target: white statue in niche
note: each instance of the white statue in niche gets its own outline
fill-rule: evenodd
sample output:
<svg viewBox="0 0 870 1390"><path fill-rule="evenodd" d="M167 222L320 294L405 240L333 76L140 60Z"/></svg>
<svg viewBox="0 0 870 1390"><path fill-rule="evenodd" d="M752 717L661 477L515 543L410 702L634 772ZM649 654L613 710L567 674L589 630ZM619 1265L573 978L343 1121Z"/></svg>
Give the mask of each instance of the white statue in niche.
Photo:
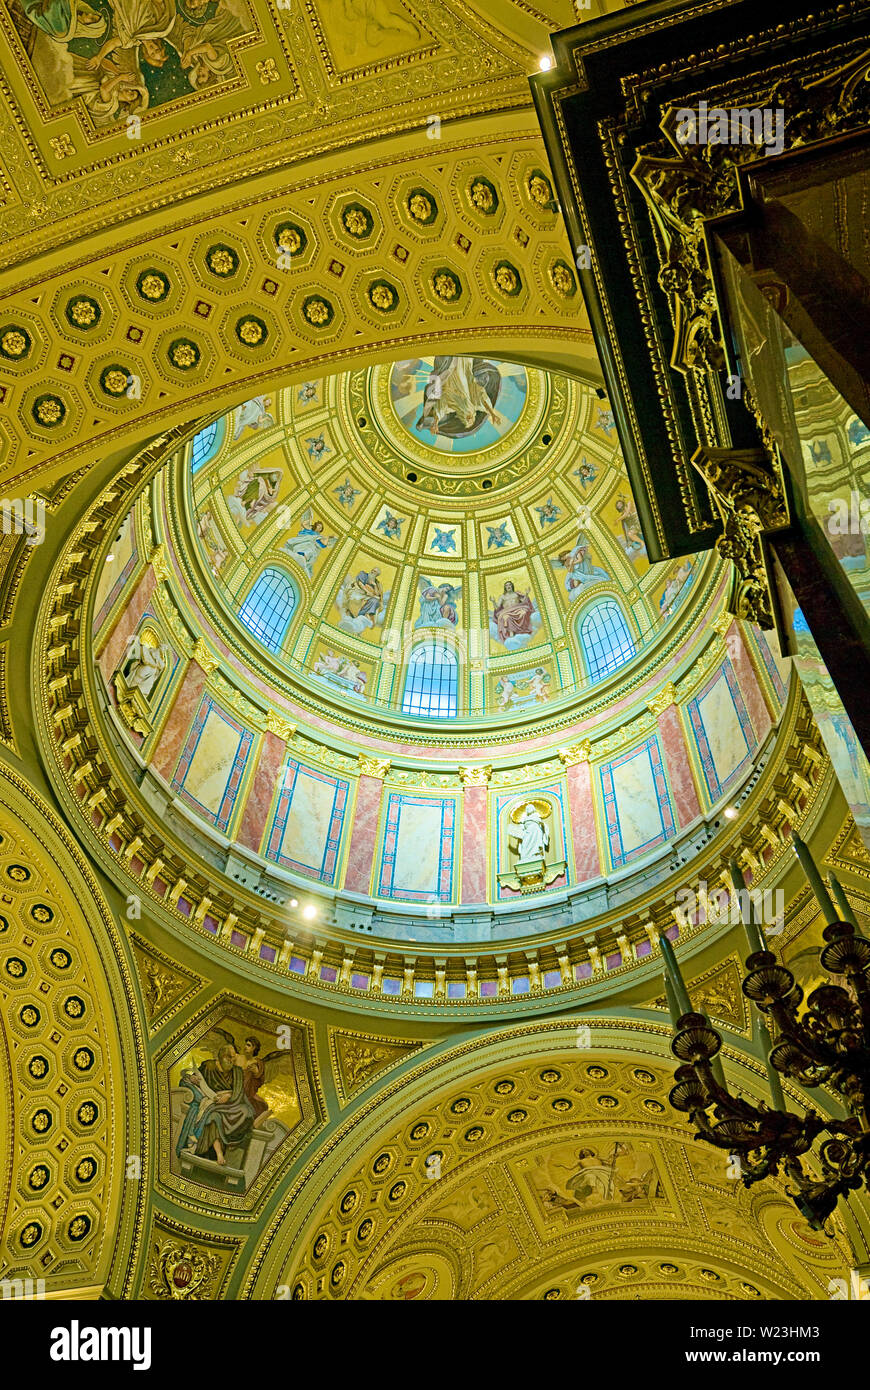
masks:
<svg viewBox="0 0 870 1390"><path fill-rule="evenodd" d="M560 853L560 838L556 830L554 845L550 827L551 818L554 814L554 802L546 795L538 795L512 804L508 813L507 838L509 853L505 854L506 862L498 874L498 881L501 892L528 894L542 891L559 880L565 881L566 863L565 858L555 859L547 856Z"/></svg>
<svg viewBox="0 0 870 1390"><path fill-rule="evenodd" d="M166 644L160 644L156 635L150 628L144 628L141 633L132 633L128 641L120 671L128 691L137 690L147 699L151 694L158 679L166 668L169 650Z"/></svg>
<svg viewBox="0 0 870 1390"><path fill-rule="evenodd" d="M549 816L549 807L544 803L537 803L529 801L510 816L518 824L518 832L512 837L518 840L517 856L519 862L524 863L538 859L544 859L550 843L550 833L545 821L545 815ZM545 808L543 815L541 808L542 804Z"/></svg>

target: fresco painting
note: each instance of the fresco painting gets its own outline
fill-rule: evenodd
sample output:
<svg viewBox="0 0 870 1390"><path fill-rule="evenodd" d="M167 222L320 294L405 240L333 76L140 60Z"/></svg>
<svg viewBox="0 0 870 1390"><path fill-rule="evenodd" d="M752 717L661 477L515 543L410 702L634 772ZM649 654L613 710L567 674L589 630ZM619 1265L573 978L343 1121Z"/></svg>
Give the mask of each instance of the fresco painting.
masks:
<svg viewBox="0 0 870 1390"><path fill-rule="evenodd" d="M233 41L255 32L250 14L243 0L16 0L8 9L49 105L57 107L80 101L95 128L116 126L169 103L214 89L239 74L232 50Z"/></svg>
<svg viewBox="0 0 870 1390"><path fill-rule="evenodd" d="M399 423L420 442L439 451L464 454L479 451L502 440L519 420L526 402L528 389L525 369L516 365L477 357L439 356L398 360L393 366L390 381L390 398Z"/></svg>
<svg viewBox="0 0 870 1390"><path fill-rule="evenodd" d="M301 1029L287 1023L277 1030L274 1022L242 1009L221 1011L216 1022L182 1042L178 1058L168 1067L170 1170L206 1187L245 1192L278 1148L302 1124L308 1092L307 1077L303 1074Z"/></svg>

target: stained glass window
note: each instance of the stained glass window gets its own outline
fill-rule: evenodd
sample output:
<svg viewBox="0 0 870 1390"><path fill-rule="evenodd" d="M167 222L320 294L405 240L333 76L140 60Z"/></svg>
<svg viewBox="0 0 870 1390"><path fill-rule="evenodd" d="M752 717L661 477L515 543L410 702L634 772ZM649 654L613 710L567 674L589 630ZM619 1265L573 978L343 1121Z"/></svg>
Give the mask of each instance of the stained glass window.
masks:
<svg viewBox="0 0 870 1390"><path fill-rule="evenodd" d="M239 615L241 620L255 638L271 651L276 652L280 650L291 618L297 604L297 594L291 580L282 570L268 567L262 572L249 592L240 609Z"/></svg>
<svg viewBox="0 0 870 1390"><path fill-rule="evenodd" d="M619 605L613 599L601 599L583 614L579 626L579 636L590 680L597 680L617 670L635 655L636 648Z"/></svg>
<svg viewBox="0 0 870 1390"><path fill-rule="evenodd" d="M423 718L441 719L454 718L457 713L458 685L458 667L456 655L452 649L442 643L425 642L413 647L407 669L402 704L402 713Z"/></svg>

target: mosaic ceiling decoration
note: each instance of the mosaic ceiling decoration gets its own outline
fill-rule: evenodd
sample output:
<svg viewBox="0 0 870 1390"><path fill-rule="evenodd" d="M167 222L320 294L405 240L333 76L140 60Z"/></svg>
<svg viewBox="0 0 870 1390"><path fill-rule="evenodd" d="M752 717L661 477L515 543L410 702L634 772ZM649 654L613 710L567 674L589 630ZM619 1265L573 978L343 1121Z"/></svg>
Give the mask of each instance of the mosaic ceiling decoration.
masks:
<svg viewBox="0 0 870 1390"><path fill-rule="evenodd" d="M458 665L455 716L509 718L580 694L655 643L690 591L699 564L695 558L651 568L606 400L576 381L491 357L445 355L411 359L303 383L272 396L258 395L201 433L182 466L189 470L193 521L204 562L225 605L285 667L343 700L413 714L439 713L406 698L409 655L426 635ZM291 613L279 633L258 618L264 576L285 576ZM592 611L608 615L607 651L584 638Z"/></svg>

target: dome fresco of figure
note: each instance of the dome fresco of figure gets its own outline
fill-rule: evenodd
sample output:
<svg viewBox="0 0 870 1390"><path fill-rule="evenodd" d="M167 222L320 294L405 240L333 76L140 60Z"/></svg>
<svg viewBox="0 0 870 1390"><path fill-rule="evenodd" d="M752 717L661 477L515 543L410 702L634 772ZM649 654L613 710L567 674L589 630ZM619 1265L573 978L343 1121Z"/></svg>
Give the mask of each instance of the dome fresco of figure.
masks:
<svg viewBox="0 0 870 1390"><path fill-rule="evenodd" d="M589 386L544 371L491 358L442 355L410 359L311 381L248 401L195 437L181 464L189 478L190 518L207 572L223 605L277 663L326 695L416 718L446 720L509 718L579 696L632 662L654 644L691 589L700 565L695 557L650 566L608 404Z"/></svg>

